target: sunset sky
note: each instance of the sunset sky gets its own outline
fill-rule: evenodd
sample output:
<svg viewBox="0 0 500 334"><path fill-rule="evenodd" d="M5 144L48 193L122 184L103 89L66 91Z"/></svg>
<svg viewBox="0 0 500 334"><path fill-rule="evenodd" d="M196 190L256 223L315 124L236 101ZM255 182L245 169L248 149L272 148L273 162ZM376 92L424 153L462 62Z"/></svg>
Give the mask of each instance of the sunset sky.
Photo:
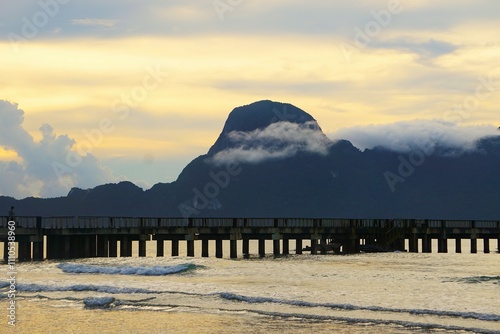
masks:
<svg viewBox="0 0 500 334"><path fill-rule="evenodd" d="M344 137L353 140L368 132L373 142L359 144L367 147L379 144L374 133L406 129L414 122L419 127L445 123L448 128L471 133L489 134L500 125L500 2L493 0L390 1L260 0L188 0L122 1L40 0L0 1L0 194L22 198L28 196L65 196L72 186L86 188L105 183L129 180L146 189L158 182L173 182L187 163L208 150L218 137L229 112L235 107L266 99L290 103L310 113L332 140Z"/></svg>

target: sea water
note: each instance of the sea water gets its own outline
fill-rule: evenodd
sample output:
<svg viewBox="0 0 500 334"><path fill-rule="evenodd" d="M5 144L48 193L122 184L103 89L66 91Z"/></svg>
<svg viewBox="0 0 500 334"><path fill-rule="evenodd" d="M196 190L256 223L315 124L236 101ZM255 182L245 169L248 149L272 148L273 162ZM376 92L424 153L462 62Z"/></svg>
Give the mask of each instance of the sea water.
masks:
<svg viewBox="0 0 500 334"><path fill-rule="evenodd" d="M148 257L81 259L77 260L16 263L16 326L8 325L7 296L9 288L6 265L0 278L0 300L4 314L0 332L38 333L500 333L500 253L469 254L466 246L461 254L388 253L345 255L294 255L259 258L253 254L249 259L214 258L186 257L182 252L180 257L156 257L154 243L148 242ZM251 242L251 253L257 254L257 244ZM267 244L267 249L271 249L272 242ZM202 250L196 249L197 257Z"/></svg>

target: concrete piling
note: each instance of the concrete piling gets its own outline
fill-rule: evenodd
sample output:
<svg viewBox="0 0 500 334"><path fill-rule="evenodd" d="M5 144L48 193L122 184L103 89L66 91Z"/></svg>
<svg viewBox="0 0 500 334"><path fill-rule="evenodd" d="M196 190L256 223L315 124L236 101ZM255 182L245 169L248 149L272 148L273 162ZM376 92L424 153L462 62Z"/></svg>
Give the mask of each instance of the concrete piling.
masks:
<svg viewBox="0 0 500 334"><path fill-rule="evenodd" d="M461 253L462 251L461 242L461 238L456 238L455 241L455 252L457 253Z"/></svg>
<svg viewBox="0 0 500 334"><path fill-rule="evenodd" d="M159 257L164 257L164 240L160 238L156 241L157 245L156 249L157 251L156 256Z"/></svg>
<svg viewBox="0 0 500 334"><path fill-rule="evenodd" d="M301 254L303 253L302 249L303 249L302 243L302 239L296 239L296 254L300 255Z"/></svg>
<svg viewBox="0 0 500 334"><path fill-rule="evenodd" d="M223 240L221 239L216 239L216 258L223 258Z"/></svg>
<svg viewBox="0 0 500 334"><path fill-rule="evenodd" d="M171 240L171 255L172 257L176 257L179 256L179 240L175 239L173 240Z"/></svg>
<svg viewBox="0 0 500 334"><path fill-rule="evenodd" d="M477 254L477 238L475 237L470 239L471 245L471 253L475 254L476 252Z"/></svg>
<svg viewBox="0 0 500 334"><path fill-rule="evenodd" d="M265 257L265 239L259 239L258 242L258 247L259 257L261 257L261 258Z"/></svg>
<svg viewBox="0 0 500 334"><path fill-rule="evenodd" d="M230 242L230 258L232 259L236 259L237 257L237 240L233 239L231 239Z"/></svg>
<svg viewBox="0 0 500 334"><path fill-rule="evenodd" d="M207 239L203 239L202 242L202 257L209 257L209 240Z"/></svg>
<svg viewBox="0 0 500 334"><path fill-rule="evenodd" d="M490 242L489 238L483 238L483 249L484 253L490 253L490 249L489 240Z"/></svg>

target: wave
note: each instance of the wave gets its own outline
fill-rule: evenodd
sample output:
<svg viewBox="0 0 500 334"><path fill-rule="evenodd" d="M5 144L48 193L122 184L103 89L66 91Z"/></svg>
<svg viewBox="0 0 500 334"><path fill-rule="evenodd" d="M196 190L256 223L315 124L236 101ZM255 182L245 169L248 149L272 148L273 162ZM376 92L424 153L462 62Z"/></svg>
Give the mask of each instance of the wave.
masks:
<svg viewBox="0 0 500 334"><path fill-rule="evenodd" d="M498 331L478 328L471 328L449 325L443 325L431 323L424 323L407 321L384 319L375 319L353 318L337 316L312 315L296 313L287 313L253 310L247 310L248 312L268 316L286 318L304 319L308 320L323 321L338 321L350 324L391 325L396 325L412 329L419 328L431 330L436 329L457 332L469 332L487 334L498 334Z"/></svg>
<svg viewBox="0 0 500 334"><path fill-rule="evenodd" d="M21 292L63 292L67 291L84 292L95 292L115 294L156 294L159 292L156 291L138 288L123 288L110 286L98 285L75 285L63 286L53 285L31 284L18 284L16 287L17 290Z"/></svg>
<svg viewBox="0 0 500 334"><path fill-rule="evenodd" d="M363 310L381 312L406 313L414 315L428 315L454 317L469 319L474 319L486 321L500 321L500 315L471 312L461 312L440 310L418 309L389 308L377 306L358 306L350 304L320 303L316 303L297 300L288 300L266 297L249 297L226 292L218 294L223 299L254 304L259 303L269 303L289 305L303 307L321 307L342 310L354 311L355 310Z"/></svg>
<svg viewBox="0 0 500 334"><path fill-rule="evenodd" d="M480 328L438 324L434 323L428 323L390 319L356 318L347 316L325 315L321 315L298 313L292 313L262 310L252 309L238 309L218 307L211 309L207 309L202 306L195 305L175 304L149 303L154 297L141 300L123 300L112 297L95 297L80 299L74 297L70 298L63 298L78 301L83 301L85 308L100 309L128 310L161 311L176 309L196 309L203 312L215 312L239 313L244 312L256 314L262 316L299 319L311 321L333 321L342 322L347 324L394 325L412 329L437 330L443 330L457 332L469 332L487 334L498 334L497 331ZM257 298L249 297L251 301L260 302L266 300L266 298ZM297 302L299 304L308 302Z"/></svg>
<svg viewBox="0 0 500 334"><path fill-rule="evenodd" d="M98 308L101 309L107 309L112 307L114 302L115 302L115 298L111 297L88 297L83 300L83 301L85 308L94 309Z"/></svg>
<svg viewBox="0 0 500 334"><path fill-rule="evenodd" d="M456 281L464 283L473 284L480 283L484 283L491 282L491 283L500 285L500 276L470 276L472 277L467 277L456 279Z"/></svg>
<svg viewBox="0 0 500 334"><path fill-rule="evenodd" d="M75 273L98 274L125 275L157 276L162 276L180 273L196 269L198 266L191 264L183 264L171 266L156 266L148 267L126 266L103 266L67 263L60 263L57 267L66 273Z"/></svg>

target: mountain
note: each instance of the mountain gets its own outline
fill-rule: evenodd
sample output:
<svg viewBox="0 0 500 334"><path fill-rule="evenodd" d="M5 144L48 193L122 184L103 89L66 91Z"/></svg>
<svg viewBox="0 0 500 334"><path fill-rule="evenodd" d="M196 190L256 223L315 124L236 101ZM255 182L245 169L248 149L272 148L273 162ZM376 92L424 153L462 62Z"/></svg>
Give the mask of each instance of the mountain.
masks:
<svg viewBox="0 0 500 334"><path fill-rule="evenodd" d="M476 144L476 150L459 152L439 145L432 153L418 149L405 153L398 153L382 147L361 151L346 140L332 141L325 136L317 122L311 115L293 105L268 101L260 101L249 105L236 108L230 113L219 137L206 154L196 158L184 168L177 180L171 183L159 183L145 191L129 182L103 185L87 190L74 188L64 197L48 199L28 198L21 200L0 196L0 207L7 209L14 204L18 215L71 215L202 217L319 217L350 218L397 218L500 220L500 136L482 138Z"/></svg>

